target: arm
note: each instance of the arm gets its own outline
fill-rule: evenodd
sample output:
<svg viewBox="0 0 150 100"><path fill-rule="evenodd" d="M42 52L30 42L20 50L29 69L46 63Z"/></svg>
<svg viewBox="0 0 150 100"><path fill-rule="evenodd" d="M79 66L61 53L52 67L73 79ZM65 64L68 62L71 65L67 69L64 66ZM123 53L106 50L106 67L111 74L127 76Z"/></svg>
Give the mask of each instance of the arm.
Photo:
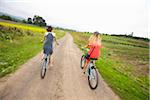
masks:
<svg viewBox="0 0 150 100"><path fill-rule="evenodd" d="M52 33L52 34L54 37L54 41L55 41L57 45L59 45L58 41L57 41L55 33Z"/></svg>
<svg viewBox="0 0 150 100"><path fill-rule="evenodd" d="M86 45L82 48L88 48L88 45Z"/></svg>
<svg viewBox="0 0 150 100"><path fill-rule="evenodd" d="M88 44L83 47L81 48L90 48L90 46L92 45Z"/></svg>

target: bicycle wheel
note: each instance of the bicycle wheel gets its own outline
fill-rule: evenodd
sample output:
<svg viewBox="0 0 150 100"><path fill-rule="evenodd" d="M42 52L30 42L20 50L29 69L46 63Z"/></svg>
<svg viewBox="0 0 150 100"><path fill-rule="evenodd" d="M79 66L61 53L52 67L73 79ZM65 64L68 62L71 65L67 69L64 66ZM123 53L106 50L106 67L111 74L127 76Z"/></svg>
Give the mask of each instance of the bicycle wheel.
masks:
<svg viewBox="0 0 150 100"><path fill-rule="evenodd" d="M80 63L80 68L83 69L84 65L84 64L86 60L84 55L82 55Z"/></svg>
<svg viewBox="0 0 150 100"><path fill-rule="evenodd" d="M88 82L91 89L96 89L98 85L98 74L96 68L93 66L89 69Z"/></svg>
<svg viewBox="0 0 150 100"><path fill-rule="evenodd" d="M42 63L41 70L41 78L44 79L46 72L46 63L47 63L45 59Z"/></svg>

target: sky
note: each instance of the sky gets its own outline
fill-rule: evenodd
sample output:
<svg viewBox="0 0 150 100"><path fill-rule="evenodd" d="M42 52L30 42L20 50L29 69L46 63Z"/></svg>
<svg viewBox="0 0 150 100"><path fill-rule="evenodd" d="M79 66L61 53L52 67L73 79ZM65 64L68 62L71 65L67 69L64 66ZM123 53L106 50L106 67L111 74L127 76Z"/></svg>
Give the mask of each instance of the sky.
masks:
<svg viewBox="0 0 150 100"><path fill-rule="evenodd" d="M91 32L98 31L101 33L114 34L129 34L134 31L134 36L146 37L150 38L150 26L149 28L148 24L150 21L149 16L150 18L150 12L149 14L150 8L150 0L0 0L0 12L3 12L17 16L19 16L27 19L29 17L33 18L34 15L39 15L43 17L49 25L57 26L67 28L74 29L78 31L87 31Z"/></svg>

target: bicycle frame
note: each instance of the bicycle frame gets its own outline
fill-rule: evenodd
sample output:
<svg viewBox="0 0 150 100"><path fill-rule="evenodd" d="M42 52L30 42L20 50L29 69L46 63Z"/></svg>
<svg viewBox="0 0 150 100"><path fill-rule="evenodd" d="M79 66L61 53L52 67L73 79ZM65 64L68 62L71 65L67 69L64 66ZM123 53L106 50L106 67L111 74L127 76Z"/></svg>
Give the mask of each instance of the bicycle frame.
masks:
<svg viewBox="0 0 150 100"><path fill-rule="evenodd" d="M50 55L48 55L44 54L44 58L42 62L41 71L41 78L44 79L46 73L47 67L48 69L49 59Z"/></svg>
<svg viewBox="0 0 150 100"><path fill-rule="evenodd" d="M94 67L95 69L95 62L92 60L91 60L88 65L87 67L87 71L88 77L90 74L90 70Z"/></svg>
<svg viewBox="0 0 150 100"><path fill-rule="evenodd" d="M46 67L45 65L46 69L49 63L49 59L50 55L44 54L44 59L46 63Z"/></svg>

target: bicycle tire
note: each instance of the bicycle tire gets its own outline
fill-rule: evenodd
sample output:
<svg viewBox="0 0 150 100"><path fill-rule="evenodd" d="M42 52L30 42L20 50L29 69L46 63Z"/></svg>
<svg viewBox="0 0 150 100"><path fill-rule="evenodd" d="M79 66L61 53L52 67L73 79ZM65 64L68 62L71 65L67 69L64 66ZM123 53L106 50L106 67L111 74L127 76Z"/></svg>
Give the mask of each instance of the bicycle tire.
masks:
<svg viewBox="0 0 150 100"><path fill-rule="evenodd" d="M83 69L83 66L86 60L85 59L85 55L82 55L80 62L80 68ZM84 61L83 62L83 60L84 60Z"/></svg>
<svg viewBox="0 0 150 100"><path fill-rule="evenodd" d="M91 89L96 89L98 85L98 73L95 67L93 65L90 70L89 68L88 82ZM91 84L91 80L90 77L93 72L95 73L96 84L94 86Z"/></svg>
<svg viewBox="0 0 150 100"><path fill-rule="evenodd" d="M46 74L46 61L43 61L41 68L41 79L45 79L44 78Z"/></svg>

